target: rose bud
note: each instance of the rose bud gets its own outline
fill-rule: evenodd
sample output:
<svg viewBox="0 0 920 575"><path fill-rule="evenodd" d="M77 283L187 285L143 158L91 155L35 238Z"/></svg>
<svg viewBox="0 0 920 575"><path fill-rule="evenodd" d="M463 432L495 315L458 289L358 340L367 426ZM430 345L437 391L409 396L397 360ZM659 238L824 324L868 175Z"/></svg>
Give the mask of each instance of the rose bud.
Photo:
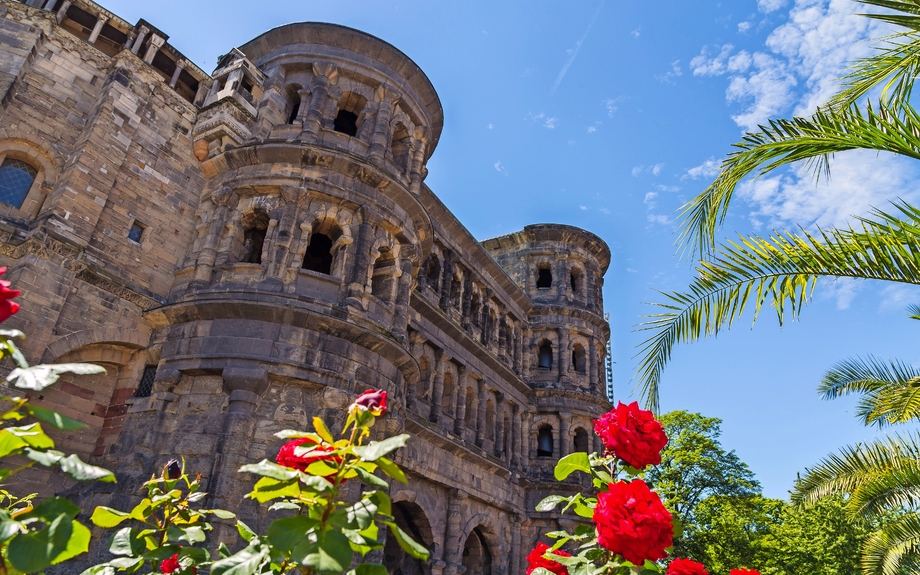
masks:
<svg viewBox="0 0 920 575"><path fill-rule="evenodd" d="M371 412L374 416L378 417L384 415L387 411L387 392L384 390L367 390L358 396L354 404Z"/></svg>
<svg viewBox="0 0 920 575"><path fill-rule="evenodd" d="M0 280L0 322L4 321L17 312L21 308L18 303L11 301L11 299L20 295L21 291L9 289L10 282L2 280ZM6 272L7 267L0 267L0 275Z"/></svg>
<svg viewBox="0 0 920 575"><path fill-rule="evenodd" d="M180 478L182 473L181 467L179 461L172 459L165 465L164 470L164 475L165 479L171 480L175 480Z"/></svg>

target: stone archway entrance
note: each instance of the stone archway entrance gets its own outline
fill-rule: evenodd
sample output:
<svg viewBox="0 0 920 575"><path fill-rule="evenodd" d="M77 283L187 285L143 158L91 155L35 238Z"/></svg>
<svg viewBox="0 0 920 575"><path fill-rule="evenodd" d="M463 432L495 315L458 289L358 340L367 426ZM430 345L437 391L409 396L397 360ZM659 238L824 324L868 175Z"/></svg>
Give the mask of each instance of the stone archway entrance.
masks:
<svg viewBox="0 0 920 575"><path fill-rule="evenodd" d="M464 575L492 575L492 570L493 558L487 542L481 530L477 527L471 531L464 546L462 560L462 564L465 569Z"/></svg>
<svg viewBox="0 0 920 575"><path fill-rule="evenodd" d="M396 524L405 532L418 542L431 550L433 541L430 524L421 508L413 502L401 501L393 504L392 511ZM384 548L384 565L390 575L426 575L431 572L426 563L411 557L402 550L395 538L388 534Z"/></svg>

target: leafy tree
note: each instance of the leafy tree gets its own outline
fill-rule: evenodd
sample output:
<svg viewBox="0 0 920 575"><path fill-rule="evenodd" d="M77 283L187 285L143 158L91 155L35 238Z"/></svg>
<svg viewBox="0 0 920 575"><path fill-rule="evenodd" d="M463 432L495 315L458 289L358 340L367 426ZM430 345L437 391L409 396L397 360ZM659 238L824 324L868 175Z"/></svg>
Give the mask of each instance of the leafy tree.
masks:
<svg viewBox="0 0 920 575"><path fill-rule="evenodd" d="M669 439L667 446L661 451L662 463L646 473L646 480L659 494L666 505L683 525L691 525L696 519L698 505L710 496L739 497L752 496L760 493L761 487L748 467L733 451L726 451L719 441L722 420L684 411L675 411L663 415L659 418Z"/></svg>

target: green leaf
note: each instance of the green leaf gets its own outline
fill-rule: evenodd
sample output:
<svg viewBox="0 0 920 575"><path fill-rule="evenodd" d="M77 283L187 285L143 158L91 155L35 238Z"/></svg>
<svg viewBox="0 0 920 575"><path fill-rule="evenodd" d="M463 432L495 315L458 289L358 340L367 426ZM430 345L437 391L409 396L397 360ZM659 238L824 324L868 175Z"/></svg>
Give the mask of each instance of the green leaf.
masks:
<svg viewBox="0 0 920 575"><path fill-rule="evenodd" d="M269 461L265 459L255 464L248 464L241 467L239 471L252 473L283 481L294 479L298 477L298 471L293 469L288 468Z"/></svg>
<svg viewBox="0 0 920 575"><path fill-rule="evenodd" d="M4 542L6 541L21 531L21 522L12 519L9 512L5 510L0 510L0 542Z"/></svg>
<svg viewBox="0 0 920 575"><path fill-rule="evenodd" d="M116 575L116 568L108 563L106 563L90 567L83 572L79 575Z"/></svg>
<svg viewBox="0 0 920 575"><path fill-rule="evenodd" d="M303 541L292 550L291 557L296 561L318 573L343 573L352 562L353 554L348 540L345 535L337 531L325 531L317 534L315 540L307 539Z"/></svg>
<svg viewBox="0 0 920 575"><path fill-rule="evenodd" d="M260 504L277 498L288 497L296 497L301 494L301 489L299 481L297 479L282 481L269 477L264 477L254 484L253 491L248 495L253 499L257 500Z"/></svg>
<svg viewBox="0 0 920 575"><path fill-rule="evenodd" d="M202 513L210 514L214 515L220 519L224 519L226 520L235 518L236 516L235 514L229 511L221 509L211 509L209 510L201 510Z"/></svg>
<svg viewBox="0 0 920 575"><path fill-rule="evenodd" d="M109 549L110 553L121 556L138 556L144 553L146 549L143 540L138 538L136 530L129 527L118 530L113 537Z"/></svg>
<svg viewBox="0 0 920 575"><path fill-rule="evenodd" d="M389 575L384 565L377 563L362 563L357 565L352 572L356 575Z"/></svg>
<svg viewBox="0 0 920 575"><path fill-rule="evenodd" d="M317 461L310 464L306 469L305 474L323 477L335 476L338 472L338 468L330 465L323 461Z"/></svg>
<svg viewBox="0 0 920 575"><path fill-rule="evenodd" d="M212 564L210 571L211 575L259 575L262 571L262 565L270 560L268 547L263 545L251 545L226 558L220 560Z"/></svg>
<svg viewBox="0 0 920 575"><path fill-rule="evenodd" d="M72 523L72 533L67 543L66 548L53 559L51 564L55 565L71 559L81 554L88 552L91 539L91 531L85 526L74 520Z"/></svg>
<svg viewBox="0 0 920 575"><path fill-rule="evenodd" d="M87 481L96 480L113 484L116 480L114 475L110 470L84 463L75 453L65 457L62 452L51 450L40 452L26 447L24 454L30 459L46 466L59 465L66 474L79 481Z"/></svg>
<svg viewBox="0 0 920 575"><path fill-rule="evenodd" d="M28 412L39 420L47 422L57 429L64 430L74 430L86 427L83 423L75 420L49 409L31 404L25 406Z"/></svg>
<svg viewBox="0 0 920 575"><path fill-rule="evenodd" d="M288 552L296 546L306 536L307 532L313 529L318 525L318 521L302 515L274 520L269 526L267 536L269 542L276 548L284 552Z"/></svg>
<svg viewBox="0 0 920 575"><path fill-rule="evenodd" d="M393 534L401 548L412 557L424 561L428 560L429 555L429 551L419 543L415 541L393 522L388 521L384 523L390 528L390 532Z"/></svg>
<svg viewBox="0 0 920 575"><path fill-rule="evenodd" d="M22 452L20 451L29 445L23 438L19 437L5 429L0 432L0 457L6 457L13 454L18 454Z"/></svg>
<svg viewBox="0 0 920 575"><path fill-rule="evenodd" d="M536 505L535 510L539 512L551 512L562 502L568 502L570 498L557 495L552 495L543 499Z"/></svg>
<svg viewBox="0 0 920 575"><path fill-rule="evenodd" d="M132 518L132 514L102 506L97 506L90 519L93 524L99 527L106 528L112 528L117 526L126 520Z"/></svg>
<svg viewBox="0 0 920 575"><path fill-rule="evenodd" d="M71 373L82 375L105 373L105 369L98 365L81 363L39 365L25 368L21 367L15 369L5 378L17 388L40 391L55 383L62 374Z"/></svg>
<svg viewBox="0 0 920 575"><path fill-rule="evenodd" d="M184 532L182 536L178 537L177 541L185 541L192 545L197 543L206 541L206 535L202 526L194 525L180 530Z"/></svg>
<svg viewBox="0 0 920 575"><path fill-rule="evenodd" d="M363 483L373 487L377 487L386 489L390 486L384 479L380 478L375 475L364 470L359 467L355 467L354 469Z"/></svg>
<svg viewBox="0 0 920 575"><path fill-rule="evenodd" d="M335 440L323 421L320 417L313 417L313 422L314 428L317 434L325 441L330 444L334 444Z"/></svg>
<svg viewBox="0 0 920 575"><path fill-rule="evenodd" d="M39 530L19 534L12 538L7 547L7 557L11 565L16 569L22 572L27 573L39 571L51 565L54 559L67 550L69 542L74 531L74 522L66 513L60 514Z"/></svg>
<svg viewBox="0 0 920 575"><path fill-rule="evenodd" d="M407 485L408 481L404 473L399 466L389 459L384 457L381 457L376 460L377 465L383 470L386 475L399 482Z"/></svg>
<svg viewBox="0 0 920 575"><path fill-rule="evenodd" d="M410 437L407 433L402 435L391 437L379 442L375 441L370 442L367 446L354 447L354 453L366 461L374 461L405 445Z"/></svg>
<svg viewBox="0 0 920 575"><path fill-rule="evenodd" d="M389 495L384 491L378 491L366 492L364 496L378 506L378 513L388 516L392 516L392 504Z"/></svg>
<svg viewBox="0 0 920 575"><path fill-rule="evenodd" d="M346 517L347 523L345 527L359 530L367 528L373 521L375 516L378 511L378 506L369 499L362 499L354 504L346 510Z"/></svg>
<svg viewBox="0 0 920 575"><path fill-rule="evenodd" d="M588 454L584 452L575 452L560 459L555 467L554 474L556 480L560 481L564 480L575 471L582 471L589 474L591 470L589 463Z"/></svg>
<svg viewBox="0 0 920 575"><path fill-rule="evenodd" d="M22 439L27 442L29 446L38 449L50 449L54 447L54 442L44 431L39 423L34 423L24 426L6 428L2 431L10 433Z"/></svg>

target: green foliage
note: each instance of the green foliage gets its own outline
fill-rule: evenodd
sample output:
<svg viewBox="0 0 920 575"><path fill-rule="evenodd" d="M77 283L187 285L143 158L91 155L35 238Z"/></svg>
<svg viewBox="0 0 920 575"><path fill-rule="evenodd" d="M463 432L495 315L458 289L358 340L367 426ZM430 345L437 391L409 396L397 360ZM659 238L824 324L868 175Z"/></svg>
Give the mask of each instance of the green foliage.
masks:
<svg viewBox="0 0 920 575"><path fill-rule="evenodd" d="M171 462L165 466L161 475L142 484L147 494L134 508L126 512L99 506L95 509L90 519L95 526L103 528L114 528L129 520L136 525L123 527L112 536L109 550L116 558L85 570L82 575L125 573L136 573L148 565L155 572L159 572L160 562L176 554L183 573L192 573L191 569L209 564L210 556L206 549L194 545L206 543L206 533L213 528L207 521L209 514L225 520L235 518L234 514L223 510L207 510L195 509L194 504L204 499L206 493L201 490L200 475L192 479L185 471L183 463L180 473L172 474L169 467L177 466L177 462Z"/></svg>
<svg viewBox="0 0 920 575"><path fill-rule="evenodd" d="M730 497L745 497L760 494L760 485L746 464L732 451L725 451L719 440L722 420L684 411L674 411L658 417L670 441L662 451L662 463L649 469L645 475L646 482L661 496L662 500L684 525L692 525L697 519L698 507L705 499L713 496Z"/></svg>

